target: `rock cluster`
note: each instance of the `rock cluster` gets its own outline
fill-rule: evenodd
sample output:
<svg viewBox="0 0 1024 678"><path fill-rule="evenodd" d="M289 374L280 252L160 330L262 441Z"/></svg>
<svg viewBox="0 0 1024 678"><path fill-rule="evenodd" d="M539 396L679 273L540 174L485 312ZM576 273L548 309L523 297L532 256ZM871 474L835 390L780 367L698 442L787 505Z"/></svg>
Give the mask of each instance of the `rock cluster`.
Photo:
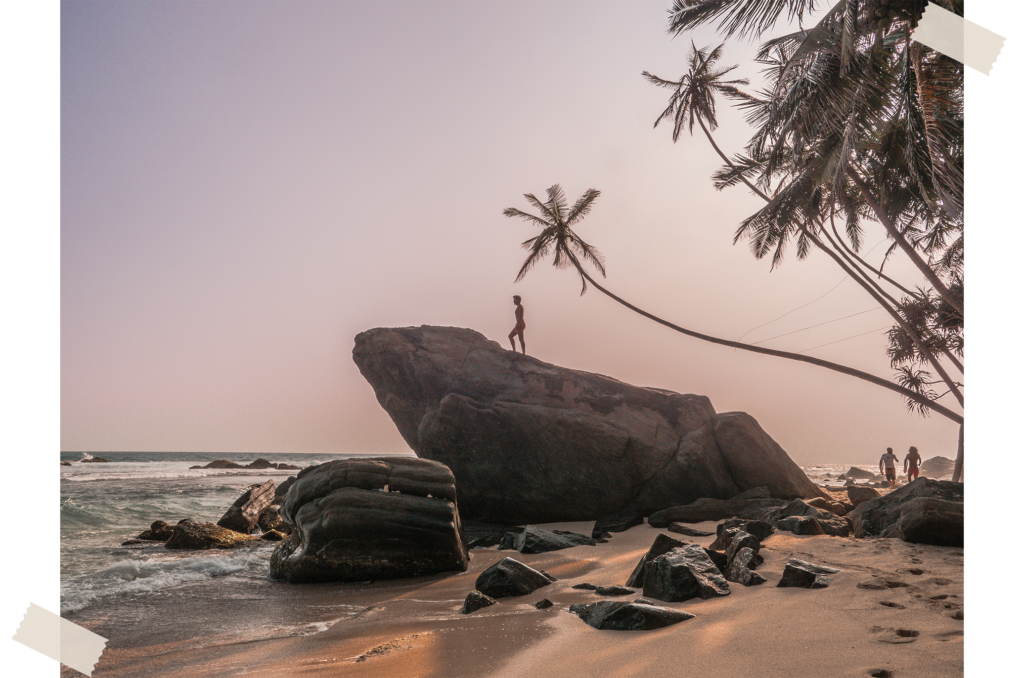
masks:
<svg viewBox="0 0 1024 678"><path fill-rule="evenodd" d="M963 484L920 478L886 495L859 504L850 515L855 536L860 537L869 536L892 537L915 543L962 547L964 543L964 521Z"/></svg>
<svg viewBox="0 0 1024 678"><path fill-rule="evenodd" d="M199 469L252 469L263 470L267 469L288 470L299 470L300 467L285 463L279 463L271 462L263 458L259 458L245 465L226 460L216 460L204 465L196 465L189 467L190 470Z"/></svg>

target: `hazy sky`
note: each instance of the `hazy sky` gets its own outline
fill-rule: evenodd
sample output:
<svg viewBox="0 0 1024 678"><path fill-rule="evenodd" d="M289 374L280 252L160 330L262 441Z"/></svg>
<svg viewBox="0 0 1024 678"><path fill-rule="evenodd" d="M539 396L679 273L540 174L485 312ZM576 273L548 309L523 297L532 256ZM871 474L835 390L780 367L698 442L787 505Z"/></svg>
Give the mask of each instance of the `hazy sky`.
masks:
<svg viewBox="0 0 1024 678"><path fill-rule="evenodd" d="M709 345L654 324L592 290L580 298L576 276L544 264L513 285L532 227L501 216L504 207L530 208L522 196L561 182L571 201L589 187L603 192L578 232L607 257L608 288L647 310L696 331L809 354L891 377L884 351L888 316L879 309L779 338L815 324L876 308L871 299L820 253L801 263L792 255L775 271L732 240L734 229L760 205L745 189L714 190L709 176L721 163L701 133L672 144L669 126L652 127L670 94L642 80L644 69L671 80L683 75L691 38L699 47L721 41L710 27L676 40L666 35L668 0L617 2L64 2L61 9L61 448L68 450L178 450L280 452L400 451L407 448L350 358L354 335L371 327L431 324L470 327L503 344L513 322L512 294L524 297L529 353L545 361L638 384L709 396L717 411L748 411L799 462L873 462L886 446L918 446L924 456L955 456L957 426L944 418L911 416L895 393L819 368ZM751 132L739 113L721 101L717 142L728 152L739 151ZM740 64L737 75L758 79L754 45L731 41L724 62ZM886 270L919 285L899 254ZM868 229L868 248L884 241L881 228ZM877 263L888 244L882 242L867 257ZM823 295L830 294L766 326L754 329Z"/></svg>

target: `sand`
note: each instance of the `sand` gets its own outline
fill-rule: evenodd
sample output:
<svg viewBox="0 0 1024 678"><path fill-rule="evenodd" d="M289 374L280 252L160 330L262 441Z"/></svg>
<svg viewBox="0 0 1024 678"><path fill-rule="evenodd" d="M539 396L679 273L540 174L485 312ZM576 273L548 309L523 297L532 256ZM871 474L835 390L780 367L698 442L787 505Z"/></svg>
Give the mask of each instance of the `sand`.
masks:
<svg viewBox="0 0 1024 678"><path fill-rule="evenodd" d="M779 677L962 676L964 672L964 622L953 617L963 610L963 549L917 545L891 539L858 539L778 533L766 540L761 550L766 562L757 570L769 581L751 588L732 583L729 597L664 604L697 615L693 619L656 631L598 631L567 611L568 605L610 599L570 588L575 584L622 585L660 531L645 524L614 535L607 543L533 555L474 548L468 572L370 585L283 585L266 607L258 601L225 601L222 613L255 615L251 630L221 633L197 611L194 625L175 623L197 603L179 595L161 602L171 630L161 634L152 623L145 634L107 627L101 618L85 623L112 640L93 675L99 677L333 676L408 678L527 677L714 676L718 678ZM560 580L527 596L506 599L467 616L459 611L479 572L507 555L557 576ZM827 589L812 590L775 587L790 556L841 569ZM589 534L593 522L544 525ZM532 606L545 597L555 605L543 611ZM708 546L713 539L671 536ZM894 587L864 588L857 585L887 581ZM714 532L715 522L692 524L695 528ZM62 676L81 675L63 666Z"/></svg>

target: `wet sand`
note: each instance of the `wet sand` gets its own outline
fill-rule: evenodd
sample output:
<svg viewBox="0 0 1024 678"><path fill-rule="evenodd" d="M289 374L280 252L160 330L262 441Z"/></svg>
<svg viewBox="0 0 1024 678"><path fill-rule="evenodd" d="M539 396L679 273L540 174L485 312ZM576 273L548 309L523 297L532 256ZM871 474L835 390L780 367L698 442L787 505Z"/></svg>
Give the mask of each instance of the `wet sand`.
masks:
<svg viewBox="0 0 1024 678"><path fill-rule="evenodd" d="M106 677L335 676L408 678L654 676L704 675L725 678L866 677L887 669L893 676L962 677L964 670L963 621L952 618L963 609L963 549L917 545L890 539L858 539L776 533L761 548L766 562L757 569L769 581L749 589L733 583L728 597L663 604L695 614L695 618L658 631L598 631L567 611L568 605L606 600L630 600L641 595L607 598L571 587L575 584L622 585L659 532L708 546L714 537L687 538L643 525L615 534L607 543L533 555L474 548L467 573L367 584L290 585L272 581L216 599L207 587L190 592L187 588L142 604L136 624L95 614L68 617L112 639L93 676ZM507 555L558 577L558 581L525 597L505 599L467 616L459 611L479 572ZM775 588L790 556L841 569L827 589ZM593 522L545 525L589 534ZM543 611L532 606L545 597L555 605ZM713 533L716 522L690 525ZM61 676L82 675L63 666Z"/></svg>

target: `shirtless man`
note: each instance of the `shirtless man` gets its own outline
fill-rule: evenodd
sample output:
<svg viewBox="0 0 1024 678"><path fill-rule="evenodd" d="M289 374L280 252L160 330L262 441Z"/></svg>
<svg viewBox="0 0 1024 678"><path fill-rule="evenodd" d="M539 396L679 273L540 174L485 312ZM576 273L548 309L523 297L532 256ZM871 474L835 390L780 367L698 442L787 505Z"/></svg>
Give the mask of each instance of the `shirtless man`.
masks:
<svg viewBox="0 0 1024 678"><path fill-rule="evenodd" d="M524 319L524 308L521 302L521 297L515 294L513 301L516 307L515 311L516 325L510 333L508 337L512 346L512 349L515 353L515 337L518 335L523 354L525 355L525 350L524 331L526 326Z"/></svg>
<svg viewBox="0 0 1024 678"><path fill-rule="evenodd" d="M881 473L884 467L885 476L890 485L890 489L894 489L896 481L896 464L899 460L893 452L892 448L887 448L887 452L881 456L879 463L879 469Z"/></svg>
<svg viewBox="0 0 1024 678"><path fill-rule="evenodd" d="M911 446L907 455L904 461L904 471L907 475L907 481L909 482L919 477L919 467L922 459L916 447Z"/></svg>

